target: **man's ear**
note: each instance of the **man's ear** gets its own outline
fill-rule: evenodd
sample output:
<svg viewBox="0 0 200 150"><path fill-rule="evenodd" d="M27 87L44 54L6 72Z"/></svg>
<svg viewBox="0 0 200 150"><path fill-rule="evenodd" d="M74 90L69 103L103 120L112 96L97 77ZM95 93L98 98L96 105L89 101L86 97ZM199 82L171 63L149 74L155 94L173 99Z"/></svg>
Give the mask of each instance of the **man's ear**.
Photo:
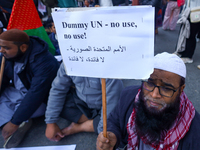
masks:
<svg viewBox="0 0 200 150"><path fill-rule="evenodd" d="M21 53L25 53L28 48L28 45L26 44L22 44L20 47L20 50L23 52Z"/></svg>
<svg viewBox="0 0 200 150"><path fill-rule="evenodd" d="M182 85L180 91L181 89L181 93L182 93L185 87L185 85L186 84Z"/></svg>

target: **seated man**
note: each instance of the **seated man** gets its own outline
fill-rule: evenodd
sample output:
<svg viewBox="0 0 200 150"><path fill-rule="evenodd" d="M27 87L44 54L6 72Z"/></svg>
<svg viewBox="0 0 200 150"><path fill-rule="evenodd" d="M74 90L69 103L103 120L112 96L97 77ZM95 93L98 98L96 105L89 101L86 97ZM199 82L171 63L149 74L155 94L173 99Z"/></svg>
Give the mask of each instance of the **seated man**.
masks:
<svg viewBox="0 0 200 150"><path fill-rule="evenodd" d="M125 88L122 93L119 102L110 114L108 119L107 138L105 138L101 132L98 136L96 146L98 150L108 150L125 147L129 150L172 150L170 149L179 150L197 150L200 146L200 116L189 99L187 97L183 90L185 86L186 70L185 64L178 56L164 52L155 56L154 72L152 73L147 81L143 81L141 86L133 86Z"/></svg>
<svg viewBox="0 0 200 150"><path fill-rule="evenodd" d="M48 46L46 42L37 37L28 36L25 32L17 29L12 29L2 33L0 36L0 45L1 49L0 51L5 58L6 59L0 94L0 126L4 126L2 130L2 134L5 141L4 147L7 148L16 147L20 143L26 132L30 128L31 124L30 118L36 117L44 115L46 107L45 103L48 99L48 95L52 82L56 75L59 65L54 57L48 50Z"/></svg>
<svg viewBox="0 0 200 150"><path fill-rule="evenodd" d="M62 63L58 71L57 75L52 84L52 87L49 95L46 113L45 115L46 117L45 121L47 125L46 132L46 137L50 140L54 141L58 141L65 136L68 135L80 132L93 132L100 133L103 129L102 99L101 79L97 78L70 76L69 77L66 73L64 64ZM122 80L107 79L106 82L107 111L107 116L116 105L123 87ZM72 122L70 126L65 128L61 130L56 123L59 119L59 116L67 120Z"/></svg>

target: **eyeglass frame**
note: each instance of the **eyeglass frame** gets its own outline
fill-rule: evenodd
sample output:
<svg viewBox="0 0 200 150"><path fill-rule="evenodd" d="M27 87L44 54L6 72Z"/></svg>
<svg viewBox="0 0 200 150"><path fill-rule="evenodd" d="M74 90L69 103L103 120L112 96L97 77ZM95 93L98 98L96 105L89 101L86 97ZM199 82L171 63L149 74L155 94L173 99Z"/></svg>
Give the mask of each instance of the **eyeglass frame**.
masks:
<svg viewBox="0 0 200 150"><path fill-rule="evenodd" d="M142 87L146 90L150 92L154 91L155 88L157 87L159 91L159 94L162 96L170 98L173 97L174 93L182 86L180 86L176 89L167 88L169 89L173 91L173 92L172 96L168 96L161 94L160 89L160 87L165 87L163 86L158 86L151 82L147 81L144 81L143 79L142 83ZM144 88L143 82L144 84L144 82L153 84L154 86L153 90L147 90L149 89Z"/></svg>

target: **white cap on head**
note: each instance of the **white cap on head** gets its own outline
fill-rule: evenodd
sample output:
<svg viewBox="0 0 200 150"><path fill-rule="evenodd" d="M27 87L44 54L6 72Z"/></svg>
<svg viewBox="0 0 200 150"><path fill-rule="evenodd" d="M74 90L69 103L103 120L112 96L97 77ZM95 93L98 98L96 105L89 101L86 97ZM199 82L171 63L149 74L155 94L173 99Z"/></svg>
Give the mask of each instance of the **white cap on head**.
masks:
<svg viewBox="0 0 200 150"><path fill-rule="evenodd" d="M174 73L182 77L186 78L186 67L184 63L181 58L180 59L177 55L173 54L170 54L166 52L162 52L164 53L157 54L154 58L154 68L157 69L158 69Z"/></svg>

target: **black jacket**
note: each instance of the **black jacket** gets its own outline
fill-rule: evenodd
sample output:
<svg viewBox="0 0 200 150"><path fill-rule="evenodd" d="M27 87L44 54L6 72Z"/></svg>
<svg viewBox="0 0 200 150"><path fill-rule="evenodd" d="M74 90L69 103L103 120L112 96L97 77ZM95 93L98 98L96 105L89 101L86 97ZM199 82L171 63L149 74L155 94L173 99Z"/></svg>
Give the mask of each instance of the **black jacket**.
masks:
<svg viewBox="0 0 200 150"><path fill-rule="evenodd" d="M135 97L138 92L139 86L129 86L131 87L127 87L123 90L119 101L115 108L110 114L108 118L108 120L107 131L111 131L112 132L116 135L117 139L117 142L116 147L124 147L128 142L128 135L126 127L129 118L133 110L134 105L133 105L135 98ZM179 145L178 150L196 150L200 149L200 116L198 112L196 110L194 119L193 119L189 130L186 134L184 138L181 140L180 141Z"/></svg>
<svg viewBox="0 0 200 150"><path fill-rule="evenodd" d="M22 64L25 64L21 67L21 71L18 74L19 77L23 84L26 88L28 91L17 110L15 112L11 120L11 122L17 125L21 124L24 121L28 120L37 109L42 103L43 102L47 101L49 91L51 87L51 84L57 73L57 71L59 67L59 65L57 61L54 57L48 50L48 44L39 38L30 36L30 43L28 48L24 55L19 61L24 63ZM1 92L2 93L8 85L9 87L12 82L13 82L14 76L13 70L14 64L14 63L15 62L6 60L5 65L3 78Z"/></svg>

